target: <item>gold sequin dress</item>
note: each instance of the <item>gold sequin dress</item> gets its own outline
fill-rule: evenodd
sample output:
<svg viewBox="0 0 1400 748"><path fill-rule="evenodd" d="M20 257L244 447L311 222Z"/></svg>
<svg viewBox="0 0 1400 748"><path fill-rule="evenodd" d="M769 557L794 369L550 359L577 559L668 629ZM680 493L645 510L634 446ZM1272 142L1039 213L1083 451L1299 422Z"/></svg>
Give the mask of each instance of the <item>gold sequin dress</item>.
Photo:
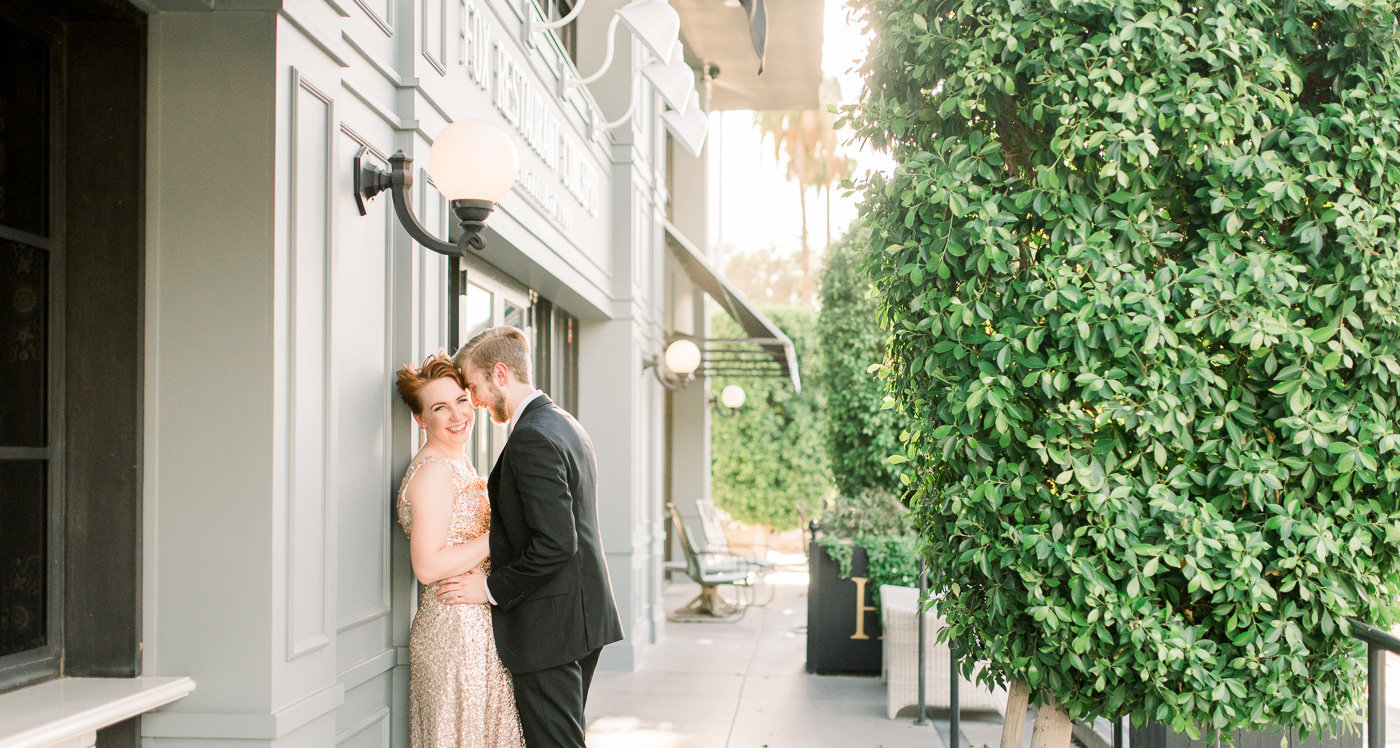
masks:
<svg viewBox="0 0 1400 748"><path fill-rule="evenodd" d="M492 627L491 613L488 604L444 605L435 598L436 583L425 586L410 631L410 743L413 748L510 748L524 745L510 676L498 657ZM452 475L455 493L448 545L458 545L489 531L490 513L486 481L467 463L428 455L412 462L403 477L397 500L397 511L404 533L411 536L411 514L406 489L420 467L430 461L445 463Z"/></svg>

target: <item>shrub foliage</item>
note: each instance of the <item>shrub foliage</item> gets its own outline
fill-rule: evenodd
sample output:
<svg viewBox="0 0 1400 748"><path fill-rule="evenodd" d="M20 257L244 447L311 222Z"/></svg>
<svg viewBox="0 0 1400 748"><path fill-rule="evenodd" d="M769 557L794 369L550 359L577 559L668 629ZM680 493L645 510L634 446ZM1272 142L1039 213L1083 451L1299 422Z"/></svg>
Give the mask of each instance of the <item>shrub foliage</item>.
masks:
<svg viewBox="0 0 1400 748"><path fill-rule="evenodd" d="M802 500L811 509L832 492L830 469L823 443L825 410L820 377L812 375L820 370L819 355L815 342L815 310L791 307L764 308L764 313L794 342L803 388L798 394L787 379L717 376L709 384L715 396L728 384L739 383L746 391L746 402L733 417L714 416L711 421L712 495L717 505L741 522L765 525L780 531L798 526L797 503ZM718 338L740 338L743 332L729 317L719 314L712 318L711 334Z"/></svg>
<svg viewBox="0 0 1400 748"><path fill-rule="evenodd" d="M830 247L820 279L821 308L817 327L822 363L822 383L826 391L826 441L836 490L843 496L853 496L867 488L892 493L899 490L898 468L887 459L899 450L900 417L895 409L883 407L884 385L870 368L883 362L885 334L878 321L878 301L870 295L871 279L859 260L869 247L869 232L858 227Z"/></svg>
<svg viewBox="0 0 1400 748"><path fill-rule="evenodd" d="M1386 625L1397 594L1400 382L1400 261L1396 224L1400 203L1400 51L1394 2L1362 0L1245 0L1184 4L1162 0L857 0L876 36L864 69L868 88L846 121L896 157L897 170L863 183L875 282L885 297L890 391L910 422L907 446L917 525L932 545L933 585L947 593L940 605L967 660L989 658L1002 678L1022 678L1042 697L1052 693L1069 712L1160 720L1189 733L1285 723L1312 730L1356 712L1365 674L1346 617Z"/></svg>
<svg viewBox="0 0 1400 748"><path fill-rule="evenodd" d="M841 578L851 578L855 546L866 549L867 565L865 574L872 592L872 604L879 606L879 587L884 584L912 587L918 586L918 554L919 538L914 531L908 509L890 493L877 489L868 489L853 495L838 495L825 504L821 513L819 542L837 563Z"/></svg>

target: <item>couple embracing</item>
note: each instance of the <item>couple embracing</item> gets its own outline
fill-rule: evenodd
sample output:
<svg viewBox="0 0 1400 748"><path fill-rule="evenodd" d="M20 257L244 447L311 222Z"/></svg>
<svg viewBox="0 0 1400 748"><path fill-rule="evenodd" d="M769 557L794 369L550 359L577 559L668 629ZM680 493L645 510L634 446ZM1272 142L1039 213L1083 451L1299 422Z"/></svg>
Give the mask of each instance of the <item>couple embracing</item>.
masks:
<svg viewBox="0 0 1400 748"><path fill-rule="evenodd" d="M410 633L410 735L413 748L482 748L584 746L584 704L601 648L623 638L598 532L596 496L596 460L592 442L575 419L532 385L529 344L521 330L499 326L476 335L453 356L431 355L420 368L404 367L398 374L397 389L423 431L426 440L406 471L398 493L398 518L409 539L413 571L425 588ZM510 437L486 480L480 476L467 458L476 407L484 407L496 424L511 424Z"/></svg>

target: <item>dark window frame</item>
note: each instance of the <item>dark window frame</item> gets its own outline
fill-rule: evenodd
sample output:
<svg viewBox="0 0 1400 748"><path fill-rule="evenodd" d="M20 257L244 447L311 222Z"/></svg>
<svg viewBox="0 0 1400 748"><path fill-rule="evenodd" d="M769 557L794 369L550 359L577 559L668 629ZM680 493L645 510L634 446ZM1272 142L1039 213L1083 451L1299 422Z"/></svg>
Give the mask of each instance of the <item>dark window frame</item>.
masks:
<svg viewBox="0 0 1400 748"><path fill-rule="evenodd" d="M45 547L45 645L0 657L0 693L61 676L64 653L65 525L64 411L65 291L65 195L63 189L66 163L63 146L65 139L65 64L63 48L63 28L49 19L22 16L23 8L12 8L0 15L5 22L24 29L49 41L49 105L47 237L42 237L0 225L1 238L46 252L48 261L47 322L47 421L44 447L0 447L0 462L41 460L45 463L47 512Z"/></svg>

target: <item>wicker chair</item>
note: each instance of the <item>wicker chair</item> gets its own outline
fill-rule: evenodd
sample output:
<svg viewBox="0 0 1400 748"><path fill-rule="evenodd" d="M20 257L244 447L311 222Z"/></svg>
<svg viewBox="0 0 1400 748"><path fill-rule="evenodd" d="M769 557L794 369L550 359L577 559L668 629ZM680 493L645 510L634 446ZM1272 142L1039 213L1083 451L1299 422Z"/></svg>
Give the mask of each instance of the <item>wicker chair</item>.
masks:
<svg viewBox="0 0 1400 748"><path fill-rule="evenodd" d="M918 705L918 639L917 612L919 606L918 589L883 584L880 589L883 633L882 677L887 687L887 716L892 720L903 707ZM946 643L936 643L936 637L945 624L934 612L928 611L924 614L925 648L925 706L950 708L950 653ZM995 710L1005 715L1006 691L1000 688L991 691L960 675L959 699L960 709Z"/></svg>

